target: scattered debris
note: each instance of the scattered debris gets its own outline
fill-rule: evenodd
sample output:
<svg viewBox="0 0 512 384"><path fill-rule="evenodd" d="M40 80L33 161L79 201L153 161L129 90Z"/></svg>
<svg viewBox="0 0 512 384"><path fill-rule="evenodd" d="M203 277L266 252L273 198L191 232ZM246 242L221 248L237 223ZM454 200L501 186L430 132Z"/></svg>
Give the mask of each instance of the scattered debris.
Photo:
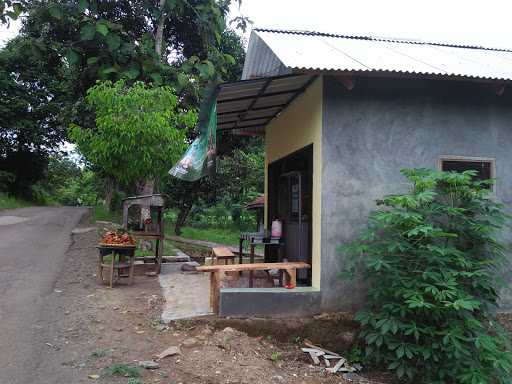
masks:
<svg viewBox="0 0 512 384"><path fill-rule="evenodd" d="M181 345L185 347L193 347L198 345L199 343L199 341L195 338L191 337L184 340Z"/></svg>
<svg viewBox="0 0 512 384"><path fill-rule="evenodd" d="M145 272L145 275L149 277L152 277L157 276L157 272L153 271L149 271Z"/></svg>
<svg viewBox="0 0 512 384"><path fill-rule="evenodd" d="M155 326L155 328L156 330L161 332L164 331L168 330L170 328L167 325L163 324L159 324Z"/></svg>
<svg viewBox="0 0 512 384"><path fill-rule="evenodd" d="M88 377L89 379L96 380L100 378L100 375L96 374L92 374L88 375Z"/></svg>
<svg viewBox="0 0 512 384"><path fill-rule="evenodd" d="M56 350L60 350L60 348L59 347L52 344L48 342L44 343L49 347L54 349Z"/></svg>
<svg viewBox="0 0 512 384"><path fill-rule="evenodd" d="M320 358L322 358L326 367L326 371L334 374L338 372L345 372L352 373L361 369L362 367L359 365L350 366L345 358L336 353L317 346L310 343L306 341L305 344L308 348L302 348L302 351L309 354L315 365L320 365ZM331 367L332 363L335 365Z"/></svg>
<svg viewBox="0 0 512 384"><path fill-rule="evenodd" d="M347 372L349 373L343 373L342 375L343 379L350 382L355 381L360 381L361 377L355 373L351 372Z"/></svg>
<svg viewBox="0 0 512 384"><path fill-rule="evenodd" d="M149 361L143 361L139 362L139 365L144 368L152 370L160 368L159 364L156 362L152 360L147 360Z"/></svg>
<svg viewBox="0 0 512 384"><path fill-rule="evenodd" d="M181 353L181 351L179 347L177 346L171 346L162 352L157 356L158 360L160 360L164 358L169 356L180 355Z"/></svg>

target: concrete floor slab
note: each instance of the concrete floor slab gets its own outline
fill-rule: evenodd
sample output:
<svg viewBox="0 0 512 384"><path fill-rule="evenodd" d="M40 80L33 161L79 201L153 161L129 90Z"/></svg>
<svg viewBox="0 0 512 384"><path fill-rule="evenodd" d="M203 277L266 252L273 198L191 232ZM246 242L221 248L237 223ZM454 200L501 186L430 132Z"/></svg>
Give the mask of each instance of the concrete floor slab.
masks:
<svg viewBox="0 0 512 384"><path fill-rule="evenodd" d="M211 313L209 307L209 274L201 273L185 273L180 270L183 263L177 262L175 263L163 263L159 280L165 301L161 318L163 322L169 322L175 320L184 319L207 315Z"/></svg>

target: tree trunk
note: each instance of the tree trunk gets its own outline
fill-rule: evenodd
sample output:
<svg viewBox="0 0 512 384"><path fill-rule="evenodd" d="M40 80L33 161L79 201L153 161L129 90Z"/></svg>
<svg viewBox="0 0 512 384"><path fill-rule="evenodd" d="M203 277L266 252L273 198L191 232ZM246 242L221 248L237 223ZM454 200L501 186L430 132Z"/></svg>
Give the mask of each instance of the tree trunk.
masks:
<svg viewBox="0 0 512 384"><path fill-rule="evenodd" d="M106 181L105 194L105 200L104 205L107 212L111 212L112 201L115 190L116 184L115 186L115 181L113 177L107 177Z"/></svg>
<svg viewBox="0 0 512 384"><path fill-rule="evenodd" d="M174 231L177 236L181 236L182 230L181 230L187 219L189 214L190 213L193 206L193 204L183 204L180 209L175 225Z"/></svg>
<svg viewBox="0 0 512 384"><path fill-rule="evenodd" d="M166 0L160 0L159 6L160 14L160 18L158 22L157 28L155 36L155 51L161 59L162 53L163 38L164 26L165 22L167 18L167 15L164 10L165 6Z"/></svg>

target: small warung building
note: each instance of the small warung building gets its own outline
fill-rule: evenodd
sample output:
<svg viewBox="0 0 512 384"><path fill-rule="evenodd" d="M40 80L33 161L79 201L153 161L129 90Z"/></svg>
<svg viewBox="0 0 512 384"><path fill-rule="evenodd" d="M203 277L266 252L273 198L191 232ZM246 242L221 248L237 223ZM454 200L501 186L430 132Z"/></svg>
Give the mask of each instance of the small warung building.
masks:
<svg viewBox="0 0 512 384"><path fill-rule="evenodd" d="M280 288L257 289L243 288L220 289L220 314L227 316L265 315L284 316L311 314L327 311L353 311L361 306L365 282L345 280L339 276L346 260L336 249L339 245L355 238L366 226L368 214L376 207L375 200L387 194L403 191L406 182L399 172L401 168L422 167L455 170L476 169L482 178L498 178L493 194L510 208L512 201L512 118L511 92L507 89L512 77L512 51L406 40L334 35L310 32L255 29L251 35L241 82L221 84L217 104L218 132L265 136L265 227L269 230L273 217L283 220L286 259L311 262L311 270L298 275L300 286L291 290ZM511 309L511 297L505 296L502 309ZM504 234L508 243L511 237L509 232Z"/></svg>

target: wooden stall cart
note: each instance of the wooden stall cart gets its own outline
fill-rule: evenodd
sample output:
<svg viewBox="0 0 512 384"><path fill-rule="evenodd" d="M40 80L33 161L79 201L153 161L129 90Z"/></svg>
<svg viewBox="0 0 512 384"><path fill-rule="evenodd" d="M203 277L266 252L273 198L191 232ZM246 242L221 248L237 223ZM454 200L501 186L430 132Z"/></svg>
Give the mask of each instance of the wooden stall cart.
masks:
<svg viewBox="0 0 512 384"><path fill-rule="evenodd" d="M133 281L135 250L135 245L122 245L100 244L97 247L99 251L98 268L97 276L100 283L102 284L107 280L111 289L112 289L117 272L117 278L124 277L128 277L130 285ZM109 270L108 280L104 278L103 274L104 270ZM111 258L109 262L104 261L105 257L110 255Z"/></svg>
<svg viewBox="0 0 512 384"><path fill-rule="evenodd" d="M155 240L154 257L147 259L149 257L137 258L143 260L146 264L150 263L154 265L154 272L160 273L164 246L163 248L165 235L164 230L164 212L167 196L162 194L155 194L151 195L145 195L125 198L122 202L123 210L123 228L129 232L136 240ZM141 212L145 209L149 209L149 213L146 218ZM137 207L135 216L130 214L134 207Z"/></svg>

